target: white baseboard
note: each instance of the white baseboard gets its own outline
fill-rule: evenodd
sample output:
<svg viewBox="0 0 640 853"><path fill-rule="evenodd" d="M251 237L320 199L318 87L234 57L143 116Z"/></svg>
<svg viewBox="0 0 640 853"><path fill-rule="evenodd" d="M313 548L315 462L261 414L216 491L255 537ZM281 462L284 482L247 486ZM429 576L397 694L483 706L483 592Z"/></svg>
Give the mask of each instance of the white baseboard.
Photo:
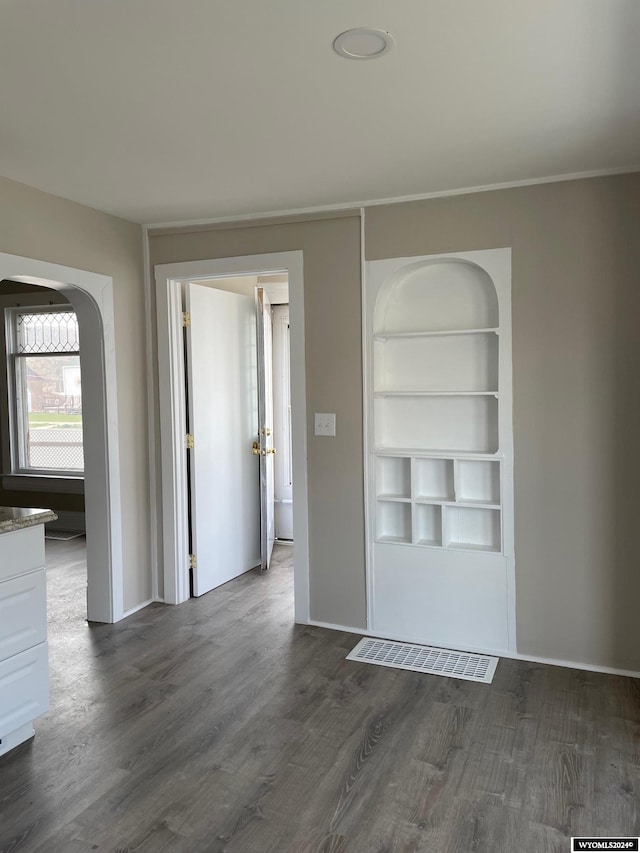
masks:
<svg viewBox="0 0 640 853"><path fill-rule="evenodd" d="M534 663L537 663L599 673L616 675L634 678L640 678L640 672L636 671L603 666L579 662L562 660L516 654L505 654L502 656Z"/></svg>
<svg viewBox="0 0 640 853"><path fill-rule="evenodd" d="M469 646L461 647L456 646L455 651L471 652L541 664L634 678L640 678L640 672L560 659L545 658L525 655L514 652ZM381 637L379 633L375 633L366 629L346 626L312 620L307 623L299 623L332 630L349 633L363 637L367 636L412 643L419 645L433 645L437 646L442 644L413 638L393 635L385 635Z"/></svg>

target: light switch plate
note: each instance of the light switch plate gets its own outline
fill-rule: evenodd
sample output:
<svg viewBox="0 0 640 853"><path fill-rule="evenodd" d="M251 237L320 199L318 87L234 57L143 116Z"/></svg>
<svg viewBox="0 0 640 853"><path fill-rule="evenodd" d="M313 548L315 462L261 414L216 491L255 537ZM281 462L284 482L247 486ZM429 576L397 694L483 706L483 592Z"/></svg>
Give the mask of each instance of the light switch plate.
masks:
<svg viewBox="0 0 640 853"><path fill-rule="evenodd" d="M317 436L330 436L334 437L336 434L336 417L335 413L315 413L314 430L314 434Z"/></svg>

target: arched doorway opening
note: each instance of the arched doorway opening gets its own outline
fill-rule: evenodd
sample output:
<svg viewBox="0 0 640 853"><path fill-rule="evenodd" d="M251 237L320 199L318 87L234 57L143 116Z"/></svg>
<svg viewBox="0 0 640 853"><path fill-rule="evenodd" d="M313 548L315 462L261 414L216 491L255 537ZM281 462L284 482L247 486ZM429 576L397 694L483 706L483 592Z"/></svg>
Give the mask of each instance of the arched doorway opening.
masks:
<svg viewBox="0 0 640 853"><path fill-rule="evenodd" d="M117 622L123 615L122 512L120 498L120 483L113 298L113 283L111 277L33 259L0 253L0 280L10 280L49 288L61 292L72 305L78 318L81 339L80 360L83 378L85 482L85 512L87 539L87 619L98 622Z"/></svg>

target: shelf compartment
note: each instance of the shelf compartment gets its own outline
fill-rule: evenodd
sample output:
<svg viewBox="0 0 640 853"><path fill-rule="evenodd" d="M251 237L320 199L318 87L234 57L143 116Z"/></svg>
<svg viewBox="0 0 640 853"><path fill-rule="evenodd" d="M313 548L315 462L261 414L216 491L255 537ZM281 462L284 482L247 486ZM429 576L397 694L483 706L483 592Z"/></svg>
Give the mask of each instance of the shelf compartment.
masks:
<svg viewBox="0 0 640 853"><path fill-rule="evenodd" d="M460 388L464 392L498 392L498 335L481 333L472 335L411 337L390 337L384 344L377 342L374 348L374 387L377 392L393 391L424 392L455 392Z"/></svg>
<svg viewBox="0 0 640 853"><path fill-rule="evenodd" d="M482 503L494 505L499 505L501 501L500 486L500 466L499 462L486 461L458 460L456 464L456 494L459 502L476 503Z"/></svg>
<svg viewBox="0 0 640 853"><path fill-rule="evenodd" d="M498 400L491 396L427 396L413 397L375 397L374 405L375 442L377 446L383 445L400 448L412 448L418 451L439 452L455 448L461 453L477 453L492 454L498 451Z"/></svg>
<svg viewBox="0 0 640 853"><path fill-rule="evenodd" d="M376 494L378 498L399 500L411 498L411 459L393 456L385 457L380 455L376 460Z"/></svg>
<svg viewBox="0 0 640 853"><path fill-rule="evenodd" d="M465 507L457 505L445 507L445 541L447 547L468 550L476 550L497 553L501 552L501 524L500 511L495 509L472 507Z"/></svg>
<svg viewBox="0 0 640 853"><path fill-rule="evenodd" d="M413 460L413 475L414 485L413 492L415 501L427 501L431 500L442 501L454 500L455 493L454 488L454 479L453 460L433 458L419 458Z"/></svg>
<svg viewBox="0 0 640 853"><path fill-rule="evenodd" d="M416 504L414 507L414 544L422 546L442 547L442 510L441 506L433 504Z"/></svg>
<svg viewBox="0 0 640 853"><path fill-rule="evenodd" d="M499 317L497 293L491 277L478 266L454 260L440 260L410 263L393 275L379 295L374 309L373 330L378 334L405 332L418 329L431 332L499 327Z"/></svg>
<svg viewBox="0 0 640 853"><path fill-rule="evenodd" d="M376 540L382 542L412 544L411 504L409 502L376 500Z"/></svg>

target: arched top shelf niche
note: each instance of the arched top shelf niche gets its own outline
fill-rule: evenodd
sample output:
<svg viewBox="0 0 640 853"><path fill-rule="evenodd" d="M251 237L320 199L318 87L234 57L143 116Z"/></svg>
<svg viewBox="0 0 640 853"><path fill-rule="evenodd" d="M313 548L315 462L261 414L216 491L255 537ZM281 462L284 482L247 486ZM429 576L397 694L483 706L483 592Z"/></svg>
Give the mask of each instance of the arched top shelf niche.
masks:
<svg viewBox="0 0 640 853"><path fill-rule="evenodd" d="M373 334L378 337L403 334L497 329L499 324L498 298L494 284L489 274L474 263L459 259L452 258L418 262L404 267L392 276L382 285L375 304L373 323Z"/></svg>

